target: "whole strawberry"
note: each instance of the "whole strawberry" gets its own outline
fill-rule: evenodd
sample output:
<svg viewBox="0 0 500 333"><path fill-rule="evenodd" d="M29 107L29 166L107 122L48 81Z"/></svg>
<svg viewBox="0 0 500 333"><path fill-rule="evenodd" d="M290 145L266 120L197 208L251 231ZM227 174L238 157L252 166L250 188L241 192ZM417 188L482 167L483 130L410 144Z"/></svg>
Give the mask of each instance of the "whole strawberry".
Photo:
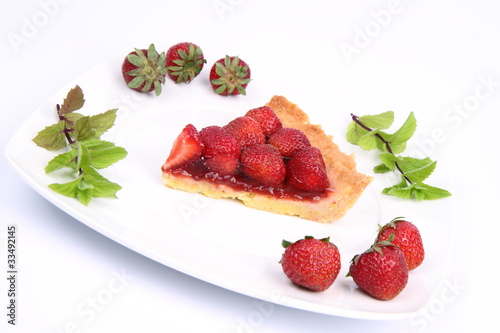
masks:
<svg viewBox="0 0 500 333"><path fill-rule="evenodd" d="M165 82L165 76L167 75L166 60L165 53L158 54L153 43L151 44L148 49L136 49L128 54L122 64L122 74L127 84L130 88L140 92L149 92L154 90L157 96L161 94L162 86Z"/></svg>
<svg viewBox="0 0 500 333"><path fill-rule="evenodd" d="M241 152L240 160L241 164L241 169L244 174L263 185L270 186L276 186L282 184L285 178L286 170L283 160L277 148L268 144L257 144L248 147Z"/></svg>
<svg viewBox="0 0 500 333"><path fill-rule="evenodd" d="M396 218L380 228L377 238L377 241L386 241L393 235L392 243L401 249L406 259L409 270L412 270L419 266L423 262L425 255L422 239L418 228L412 223L401 218Z"/></svg>
<svg viewBox="0 0 500 333"><path fill-rule="evenodd" d="M206 61L204 58L203 53L200 47L192 43L186 42L181 42L170 47L166 54L166 65L168 69L168 76L177 83L183 82L188 83L192 81L201 71Z"/></svg>
<svg viewBox="0 0 500 333"><path fill-rule="evenodd" d="M381 300L390 300L397 296L405 287L408 281L408 267L403 253L400 248L386 241L375 244L362 254L357 255L352 259L348 275L352 277L354 281L359 288L375 298Z"/></svg>
<svg viewBox="0 0 500 333"><path fill-rule="evenodd" d="M252 145L261 144L265 143L266 138L262 130L261 126L254 118L247 116L241 116L243 117L238 117L229 122L228 124L223 127L229 134L235 137L241 146L241 148L245 148Z"/></svg>
<svg viewBox="0 0 500 333"><path fill-rule="evenodd" d="M274 112L270 107L266 106L262 106L250 110L244 115L250 117L256 120L261 126L263 132L267 137L279 130L283 127L281 122Z"/></svg>
<svg viewBox="0 0 500 333"><path fill-rule="evenodd" d="M268 143L273 145L277 147L280 151L281 155L285 157L292 157L296 153L301 150L310 146L311 146L309 140L305 134L300 130L293 128L282 128L271 135L268 140Z"/></svg>
<svg viewBox="0 0 500 333"><path fill-rule="evenodd" d="M225 96L232 95L246 95L246 88L251 79L250 80L251 72L247 63L238 57L227 56L216 61L212 67L209 76L210 82L215 93Z"/></svg>
<svg viewBox="0 0 500 333"><path fill-rule="evenodd" d="M329 180L326 171L326 167L321 152L317 147L310 146L295 153L287 163L287 182L296 188L304 191L319 192L323 191L330 186Z"/></svg>
<svg viewBox="0 0 500 333"><path fill-rule="evenodd" d="M340 254L336 246L330 242L329 238L317 239L307 235L305 238L292 243L284 240L282 244L286 249L282 256L280 263L286 276L295 284L313 291L325 291L333 284L337 277L341 268Z"/></svg>

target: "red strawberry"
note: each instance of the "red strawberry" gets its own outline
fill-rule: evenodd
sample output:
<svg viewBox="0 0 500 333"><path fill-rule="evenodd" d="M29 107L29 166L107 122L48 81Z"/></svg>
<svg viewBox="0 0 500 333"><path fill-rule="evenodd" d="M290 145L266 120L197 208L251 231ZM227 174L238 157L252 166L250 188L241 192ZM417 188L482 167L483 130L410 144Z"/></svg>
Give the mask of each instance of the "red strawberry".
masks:
<svg viewBox="0 0 500 333"><path fill-rule="evenodd" d="M166 58L169 77L177 83L183 82L188 83L192 81L201 71L206 61L204 58L201 48L192 43L186 42L182 42L170 47L166 54Z"/></svg>
<svg viewBox="0 0 500 333"><path fill-rule="evenodd" d="M314 291L324 291L330 287L336 279L341 268L340 254L336 246L328 240L330 238L316 239L310 236L306 236L305 238L293 243L288 242L284 240L282 244L286 249L282 256L281 263L284 272L289 279L295 284Z"/></svg>
<svg viewBox="0 0 500 333"><path fill-rule="evenodd" d="M282 123L271 108L267 106L263 106L249 110L246 114L246 116L249 116L256 120L261 126L263 133L267 136L269 136L275 132L282 128Z"/></svg>
<svg viewBox="0 0 500 333"><path fill-rule="evenodd" d="M239 143L237 139L233 136L229 134L226 130L219 126L210 126L203 128L200 132L201 137L204 147L202 155L208 158L221 154L227 154L235 156L237 158L239 157L241 148Z"/></svg>
<svg viewBox="0 0 500 333"><path fill-rule="evenodd" d="M405 287L408 281L408 267L403 253L400 248L386 241L377 243L365 252L354 257L351 262L348 276L351 276L358 287L370 295L381 300L390 300L397 296Z"/></svg>
<svg viewBox="0 0 500 333"><path fill-rule="evenodd" d="M210 170L216 172L221 176L228 176L233 175L237 172L239 164L239 160L235 155L231 154L220 154L210 158L206 158L204 161L206 167Z"/></svg>
<svg viewBox="0 0 500 333"><path fill-rule="evenodd" d="M122 74L129 87L137 91L144 92L149 92L154 90L157 96L161 94L162 86L165 82L165 77L167 73L165 53L158 54L153 44L151 44L148 49L137 49L127 55L122 65Z"/></svg>
<svg viewBox="0 0 500 333"><path fill-rule="evenodd" d="M252 145L265 143L266 138L262 130L260 125L257 121L252 118L247 116L238 117L233 120L227 124L224 128L228 133L236 138L240 144L242 148L244 148Z"/></svg>
<svg viewBox="0 0 500 333"><path fill-rule="evenodd" d="M377 241L386 241L393 235L392 243L401 249L406 259L409 270L413 270L423 262L425 255L422 239L419 231L415 225L401 218L396 218L382 227L380 229L378 234Z"/></svg>
<svg viewBox="0 0 500 333"><path fill-rule="evenodd" d="M242 172L251 178L267 186L275 186L281 184L285 178L286 172L285 166L282 158L277 149L273 146L266 144L258 144L249 147L242 151L240 158Z"/></svg>
<svg viewBox="0 0 500 333"><path fill-rule="evenodd" d="M301 131L297 129L291 128L282 128L270 136L268 140L268 143L276 146L279 150L282 156L287 157L292 157L296 153L301 150L310 146L311 145L306 135Z"/></svg>
<svg viewBox="0 0 500 333"><path fill-rule="evenodd" d="M330 186L323 157L319 149L315 147L311 146L301 150L294 154L287 164L288 183L298 189L313 192L321 192Z"/></svg>
<svg viewBox="0 0 500 333"><path fill-rule="evenodd" d="M209 77L210 82L215 93L225 96L230 95L246 95L246 88L251 79L250 80L251 72L247 63L238 57L228 56L220 59L215 62L211 69Z"/></svg>
<svg viewBox="0 0 500 333"><path fill-rule="evenodd" d="M172 149L166 161L162 166L162 170L166 171L181 167L193 162L201 156L203 145L198 131L192 124L188 124L182 131L173 143Z"/></svg>

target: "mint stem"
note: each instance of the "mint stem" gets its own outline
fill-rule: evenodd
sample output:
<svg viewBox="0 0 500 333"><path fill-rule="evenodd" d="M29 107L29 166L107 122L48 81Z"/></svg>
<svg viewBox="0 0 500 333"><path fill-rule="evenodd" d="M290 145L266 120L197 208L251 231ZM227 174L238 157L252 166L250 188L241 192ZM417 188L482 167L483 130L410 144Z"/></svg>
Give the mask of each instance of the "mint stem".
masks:
<svg viewBox="0 0 500 333"><path fill-rule="evenodd" d="M64 134L67 140L70 145L75 143L75 140L72 139L69 133L70 132L74 130L70 129L67 129L65 125L64 130ZM63 115L60 115L60 110L61 108L59 104L56 104L57 112L59 119L60 120L66 122L64 123L68 123L69 122L67 118Z"/></svg>
<svg viewBox="0 0 500 333"><path fill-rule="evenodd" d="M382 141L385 146L387 150L391 155L396 156L393 152L393 151L390 145L390 142L385 139L378 133L374 134L378 139ZM359 126L368 131L371 132L374 130L364 124L359 120L359 117L351 113L352 120L356 122ZM395 165L398 170L402 175L407 182L411 185L412 181L407 177L401 168L398 162L396 160Z"/></svg>

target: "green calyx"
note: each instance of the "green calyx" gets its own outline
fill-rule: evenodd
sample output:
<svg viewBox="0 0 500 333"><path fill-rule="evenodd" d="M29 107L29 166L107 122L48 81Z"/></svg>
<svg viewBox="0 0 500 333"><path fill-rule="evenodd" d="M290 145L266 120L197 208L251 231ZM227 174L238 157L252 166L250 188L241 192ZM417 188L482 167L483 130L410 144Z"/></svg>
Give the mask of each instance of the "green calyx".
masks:
<svg viewBox="0 0 500 333"><path fill-rule="evenodd" d="M290 245L295 244L291 242L286 240L282 240L282 246L285 248L289 247ZM329 243L330 241L330 237L326 237L318 240L322 241L326 243ZM315 239L313 236L305 236L304 238L299 240L295 242L301 241L300 240Z"/></svg>
<svg viewBox="0 0 500 333"><path fill-rule="evenodd" d="M178 50L179 59L171 61L176 65L174 66L168 66L168 74L172 77L176 77L176 83L180 83L183 82L188 83L192 81L201 71L204 65L207 61L203 58L203 54L201 48L197 47L191 43L187 52L181 49Z"/></svg>
<svg viewBox="0 0 500 333"><path fill-rule="evenodd" d="M235 89L242 95L246 95L246 91L243 86L249 83L251 80L250 78L246 78L249 72L248 66L241 66L239 57L231 57L226 55L223 63L218 62L215 64L216 68L215 68L217 75L220 77L211 81L213 85L219 86L214 92L218 94L222 94L227 88L227 94L231 95Z"/></svg>
<svg viewBox="0 0 500 333"><path fill-rule="evenodd" d="M141 89L142 92L149 92L153 86L157 96L161 94L162 86L165 82L165 75L167 75L167 69L165 65L165 61L166 57L163 51L160 55L156 50L154 44L151 44L148 49L146 56L143 51L139 49L135 49L135 55L133 52L127 56L127 60L137 68L126 73L135 78L129 82L128 86L133 89L136 89L144 85Z"/></svg>
<svg viewBox="0 0 500 333"><path fill-rule="evenodd" d="M378 232L379 234L385 229L392 227L392 228L396 228L396 224L399 222L405 221L405 218L403 217L397 217L391 220L391 221L384 225L378 225Z"/></svg>

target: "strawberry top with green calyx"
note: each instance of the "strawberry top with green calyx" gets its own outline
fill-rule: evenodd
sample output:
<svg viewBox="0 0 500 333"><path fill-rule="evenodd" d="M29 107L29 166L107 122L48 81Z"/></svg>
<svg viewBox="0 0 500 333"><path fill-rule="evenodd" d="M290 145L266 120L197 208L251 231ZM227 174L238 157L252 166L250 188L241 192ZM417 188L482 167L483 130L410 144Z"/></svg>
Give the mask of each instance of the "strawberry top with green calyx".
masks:
<svg viewBox="0 0 500 333"><path fill-rule="evenodd" d="M122 73L126 82L131 89L142 92L149 92L154 90L157 96L161 94L162 86L165 82L165 76L167 75L166 60L165 52L158 54L153 43L151 44L148 49L137 49L127 55L122 65Z"/></svg>
<svg viewBox="0 0 500 333"><path fill-rule="evenodd" d="M283 239L282 245L285 249L280 262L284 273L294 284L313 291L325 291L334 283L341 269L341 260L338 248L331 242L329 237L320 239L317 239L311 236L305 236L304 238L292 243Z"/></svg>
<svg viewBox="0 0 500 333"><path fill-rule="evenodd" d="M206 61L204 58L201 48L193 43L183 42L184 43L179 43L170 47L166 54L168 74L171 79L177 83L183 82L188 83L192 81L201 71Z"/></svg>
<svg viewBox="0 0 500 333"><path fill-rule="evenodd" d="M227 56L215 62L211 69L210 76L210 81L215 93L225 96L230 95L246 95L246 87L251 80L250 78L251 72L249 66L242 60L238 57L234 57L225 55Z"/></svg>
<svg viewBox="0 0 500 333"><path fill-rule="evenodd" d="M406 259L409 270L412 270L421 265L425 257L425 251L421 235L417 227L412 223L401 217L397 217L383 226L380 226L376 241L384 241L392 238L392 243L401 249Z"/></svg>

